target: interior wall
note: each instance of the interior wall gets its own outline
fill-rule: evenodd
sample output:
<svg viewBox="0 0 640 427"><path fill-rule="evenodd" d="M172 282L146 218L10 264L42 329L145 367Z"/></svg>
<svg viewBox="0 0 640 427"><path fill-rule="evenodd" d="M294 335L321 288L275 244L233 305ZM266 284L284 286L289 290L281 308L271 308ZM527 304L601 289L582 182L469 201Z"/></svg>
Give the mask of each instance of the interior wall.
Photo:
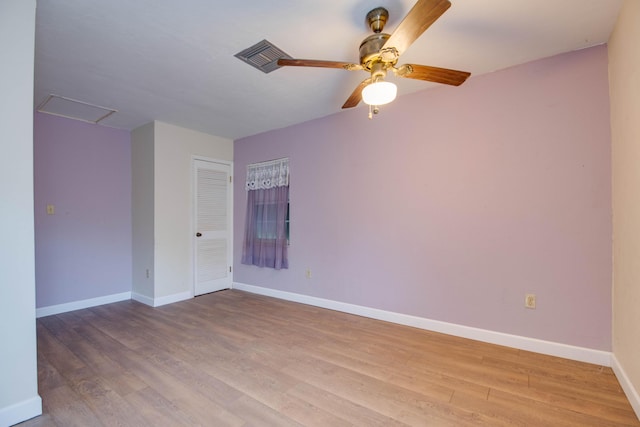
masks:
<svg viewBox="0 0 640 427"><path fill-rule="evenodd" d="M541 60L471 79L458 88L441 86L400 97L368 121L366 105L313 121L235 141L234 281L499 332L606 351L611 350L611 163L606 46L601 46ZM278 271L240 264L246 203L244 184L246 164L287 156L291 162L291 218L290 269ZM537 309L524 308L525 293L537 294ZM308 268L312 278L304 277Z"/></svg>
<svg viewBox="0 0 640 427"><path fill-rule="evenodd" d="M192 190L192 158L198 156L231 162L233 158L233 141L227 139L156 121L154 125L153 143L154 181L154 209L153 213L154 235L154 274L153 281L155 301L171 301L167 298L185 299L182 297L192 295L193 281L192 247L193 243Z"/></svg>
<svg viewBox="0 0 640 427"><path fill-rule="evenodd" d="M639 165L640 153L640 96L640 53L637 42L640 38L640 2L633 0L625 0L616 26L609 43L609 63L611 108L613 187L613 352L635 389L636 405L640 405L640 311L640 262L640 192L640 169ZM640 415L640 406L636 406L636 412Z"/></svg>
<svg viewBox="0 0 640 427"><path fill-rule="evenodd" d="M9 426L42 413L42 405L37 389L35 307L35 282L33 176L33 95L35 20L36 0L2 0L0 4L0 50L2 57L0 74L0 176L0 344L0 425Z"/></svg>
<svg viewBox="0 0 640 427"><path fill-rule="evenodd" d="M132 298L140 300L153 301L154 295L154 195L155 188L154 183L154 123L152 122L132 130L131 135L132 196Z"/></svg>
<svg viewBox="0 0 640 427"><path fill-rule="evenodd" d="M36 112L34 126L34 154L36 261L36 307L43 307L129 292L131 288L131 155L130 132ZM47 214L47 205L54 205L54 214Z"/></svg>

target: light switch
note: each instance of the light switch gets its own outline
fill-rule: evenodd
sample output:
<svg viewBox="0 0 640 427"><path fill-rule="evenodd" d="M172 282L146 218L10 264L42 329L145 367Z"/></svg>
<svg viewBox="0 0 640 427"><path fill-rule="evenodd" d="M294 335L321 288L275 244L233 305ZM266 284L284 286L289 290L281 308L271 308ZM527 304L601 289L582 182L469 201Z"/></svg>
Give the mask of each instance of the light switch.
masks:
<svg viewBox="0 0 640 427"><path fill-rule="evenodd" d="M51 204L48 204L46 208L48 216L49 215L54 215L55 213L55 206Z"/></svg>

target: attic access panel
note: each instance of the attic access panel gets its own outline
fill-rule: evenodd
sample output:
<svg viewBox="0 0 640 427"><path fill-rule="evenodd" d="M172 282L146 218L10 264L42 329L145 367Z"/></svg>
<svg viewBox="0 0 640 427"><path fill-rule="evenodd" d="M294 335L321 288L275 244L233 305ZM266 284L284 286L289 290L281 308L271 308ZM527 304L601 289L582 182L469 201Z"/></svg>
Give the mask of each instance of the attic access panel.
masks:
<svg viewBox="0 0 640 427"><path fill-rule="evenodd" d="M250 47L238 53L234 56L252 66L266 73L273 71L281 67L277 63L278 59L283 58L292 59L289 55L265 39Z"/></svg>
<svg viewBox="0 0 640 427"><path fill-rule="evenodd" d="M36 111L49 114L72 119L79 120L90 123L95 124L117 112L117 110L99 106L73 99L51 94L37 107Z"/></svg>

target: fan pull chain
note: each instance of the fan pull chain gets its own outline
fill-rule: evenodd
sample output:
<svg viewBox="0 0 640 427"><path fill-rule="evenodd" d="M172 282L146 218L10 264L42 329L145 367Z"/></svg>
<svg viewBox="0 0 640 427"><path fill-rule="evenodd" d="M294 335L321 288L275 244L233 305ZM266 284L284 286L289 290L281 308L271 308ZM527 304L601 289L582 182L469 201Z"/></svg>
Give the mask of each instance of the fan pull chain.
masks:
<svg viewBox="0 0 640 427"><path fill-rule="evenodd" d="M379 108L377 105L373 105L369 104L369 109L368 118L371 119L372 119L374 114L378 114L379 112Z"/></svg>

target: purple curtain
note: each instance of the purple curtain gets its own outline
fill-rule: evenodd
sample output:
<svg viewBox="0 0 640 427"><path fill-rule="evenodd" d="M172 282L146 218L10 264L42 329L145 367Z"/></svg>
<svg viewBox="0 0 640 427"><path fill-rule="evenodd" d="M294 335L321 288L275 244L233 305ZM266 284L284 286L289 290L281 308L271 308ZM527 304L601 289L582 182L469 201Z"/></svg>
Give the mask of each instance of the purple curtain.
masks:
<svg viewBox="0 0 640 427"><path fill-rule="evenodd" d="M286 218L288 206L289 189L288 185L266 189L257 189L248 191L247 211L241 263L277 269L288 268L286 224Z"/></svg>

